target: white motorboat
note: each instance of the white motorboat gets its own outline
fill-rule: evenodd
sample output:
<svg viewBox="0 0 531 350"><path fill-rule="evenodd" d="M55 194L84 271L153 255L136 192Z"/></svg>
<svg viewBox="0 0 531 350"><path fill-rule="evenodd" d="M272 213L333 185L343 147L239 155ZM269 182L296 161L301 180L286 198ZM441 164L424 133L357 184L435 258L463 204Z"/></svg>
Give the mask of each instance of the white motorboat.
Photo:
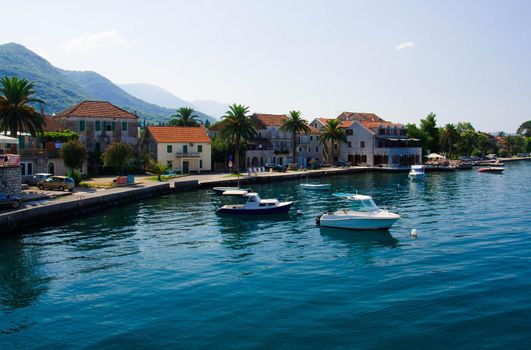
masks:
<svg viewBox="0 0 531 350"><path fill-rule="evenodd" d="M254 192L251 192L244 195L249 198L246 203L242 205L225 205L216 211L217 214L244 215L280 214L288 213L294 201L279 202L277 199L261 199L258 194Z"/></svg>
<svg viewBox="0 0 531 350"><path fill-rule="evenodd" d="M379 208L370 196L353 194L334 194L337 196L348 200L351 204L351 208L337 211L324 213L316 219L316 223L322 227L327 227L360 230L372 230L389 229L400 217L399 215Z"/></svg>
<svg viewBox="0 0 531 350"><path fill-rule="evenodd" d="M249 192L250 190L249 188L231 187L214 187L213 190L216 194L224 194L224 192L231 191L245 191Z"/></svg>
<svg viewBox="0 0 531 350"><path fill-rule="evenodd" d="M311 190L330 190L331 188L331 184L315 183L304 183L300 185L301 188Z"/></svg>
<svg viewBox="0 0 531 350"><path fill-rule="evenodd" d="M244 196L248 194L250 192L247 190L237 189L239 190L229 190L222 192L223 196Z"/></svg>
<svg viewBox="0 0 531 350"><path fill-rule="evenodd" d="M423 165L411 165L411 168L409 173L409 177L414 178L424 178L425 176L425 170Z"/></svg>

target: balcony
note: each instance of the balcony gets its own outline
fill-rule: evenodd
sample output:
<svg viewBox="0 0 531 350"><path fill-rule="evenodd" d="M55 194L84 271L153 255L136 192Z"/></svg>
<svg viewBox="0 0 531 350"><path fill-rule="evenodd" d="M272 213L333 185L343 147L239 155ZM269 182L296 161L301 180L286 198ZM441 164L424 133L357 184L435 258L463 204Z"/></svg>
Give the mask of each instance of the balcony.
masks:
<svg viewBox="0 0 531 350"><path fill-rule="evenodd" d="M175 154L177 158L200 158L202 153L198 152L176 152Z"/></svg>

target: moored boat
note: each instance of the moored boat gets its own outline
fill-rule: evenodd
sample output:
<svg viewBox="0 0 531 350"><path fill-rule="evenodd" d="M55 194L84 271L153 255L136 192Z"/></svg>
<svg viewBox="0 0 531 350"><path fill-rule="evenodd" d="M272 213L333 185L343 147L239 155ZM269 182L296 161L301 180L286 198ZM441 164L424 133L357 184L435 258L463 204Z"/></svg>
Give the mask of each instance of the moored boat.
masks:
<svg viewBox="0 0 531 350"><path fill-rule="evenodd" d="M490 166L492 167L480 168L479 167L478 172L493 173L500 173L504 171L504 168L502 167L494 167Z"/></svg>
<svg viewBox="0 0 531 350"><path fill-rule="evenodd" d="M261 199L258 194L254 192L251 192L244 195L248 198L246 204L232 205L225 205L216 211L217 214L242 215L251 215L274 214L283 214L288 213L294 201L288 201L280 202L276 199Z"/></svg>
<svg viewBox="0 0 531 350"><path fill-rule="evenodd" d="M214 187L213 190L216 194L224 194L224 192L229 191L245 191L249 192L250 190L249 188L231 187Z"/></svg>
<svg viewBox="0 0 531 350"><path fill-rule="evenodd" d="M376 205L371 196L362 195L336 194L336 196L349 200L352 208L340 210L333 212L325 212L316 219L316 223L322 227L327 227L347 229L358 230L378 230L389 229L400 217L399 215L380 208Z"/></svg>
<svg viewBox="0 0 531 350"><path fill-rule="evenodd" d="M411 178L416 178L420 179L425 177L424 165L411 165L411 169L408 175Z"/></svg>
<svg viewBox="0 0 531 350"><path fill-rule="evenodd" d="M331 184L313 183L304 183L300 185L301 188L311 190L330 190L331 188Z"/></svg>

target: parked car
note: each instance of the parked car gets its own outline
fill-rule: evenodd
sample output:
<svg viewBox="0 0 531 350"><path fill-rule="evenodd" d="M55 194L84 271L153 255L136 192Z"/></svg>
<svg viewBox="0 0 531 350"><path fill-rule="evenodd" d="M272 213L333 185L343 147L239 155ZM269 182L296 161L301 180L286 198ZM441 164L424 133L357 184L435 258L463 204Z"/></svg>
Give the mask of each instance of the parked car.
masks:
<svg viewBox="0 0 531 350"><path fill-rule="evenodd" d="M527 153L519 153L518 152L517 157L527 157L530 155Z"/></svg>
<svg viewBox="0 0 531 350"><path fill-rule="evenodd" d="M337 161L333 164L337 167L350 167L352 164L349 162L341 161Z"/></svg>
<svg viewBox="0 0 531 350"><path fill-rule="evenodd" d="M284 166L279 164L266 164L265 167L266 170L268 170L272 169L273 171L284 172L287 170L287 167Z"/></svg>
<svg viewBox="0 0 531 350"><path fill-rule="evenodd" d="M52 176L38 183L38 188L42 190L47 189L64 191L66 189L72 192L74 189L74 185L75 183L73 178L65 176Z"/></svg>
<svg viewBox="0 0 531 350"><path fill-rule="evenodd" d="M34 186L37 186L38 183L45 180L51 176L52 176L52 174L46 173L36 173L38 174L23 176L22 181L22 183Z"/></svg>
<svg viewBox="0 0 531 350"><path fill-rule="evenodd" d="M8 207L16 209L20 207L22 200L21 196L15 195L9 195L3 192L0 192L0 206L3 207Z"/></svg>

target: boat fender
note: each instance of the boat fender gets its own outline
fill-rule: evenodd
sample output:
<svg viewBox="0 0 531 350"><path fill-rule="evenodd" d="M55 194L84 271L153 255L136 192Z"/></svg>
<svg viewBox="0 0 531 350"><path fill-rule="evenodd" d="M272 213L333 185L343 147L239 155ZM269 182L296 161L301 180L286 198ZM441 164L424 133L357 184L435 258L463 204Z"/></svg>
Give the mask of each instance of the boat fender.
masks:
<svg viewBox="0 0 531 350"><path fill-rule="evenodd" d="M417 236L417 231L416 229L412 229L411 233L411 237L414 238L418 237Z"/></svg>

